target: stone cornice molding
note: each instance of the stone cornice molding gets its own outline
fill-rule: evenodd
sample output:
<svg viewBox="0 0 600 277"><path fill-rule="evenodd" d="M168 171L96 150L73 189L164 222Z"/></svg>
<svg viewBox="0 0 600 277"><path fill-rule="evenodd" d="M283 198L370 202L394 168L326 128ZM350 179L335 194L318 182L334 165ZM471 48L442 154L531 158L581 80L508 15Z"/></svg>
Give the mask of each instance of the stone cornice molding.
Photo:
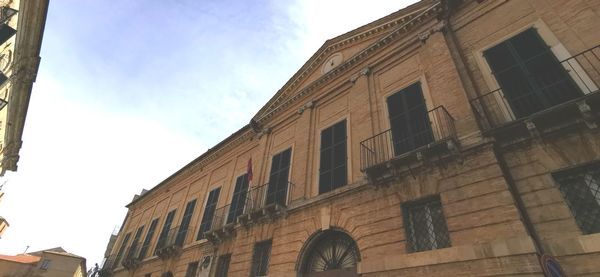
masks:
<svg viewBox="0 0 600 277"><path fill-rule="evenodd" d="M429 6L425 6L425 0L421 1L376 21L327 41L324 44L288 81L265 106L261 108L254 118L261 117L260 115L264 113L268 113L271 109L281 103L281 100L291 93L317 68L333 53L350 45L361 42L383 32L387 32L394 28L399 28L414 20L423 16L423 11L428 10L431 6L439 5L439 0ZM399 18L391 20L390 18L401 12L406 12L407 14L403 15ZM379 21L383 22L373 26L368 26ZM352 33L363 28L365 29L356 34Z"/></svg>
<svg viewBox="0 0 600 277"><path fill-rule="evenodd" d="M304 96L320 87L328 81L344 73L353 66L371 56L378 50L398 39L404 38L401 34L408 33L425 21L432 18L442 11L442 7L439 2L435 2L417 15L412 14L399 20L404 23L396 27L396 29L366 48L356 54L343 63L322 76L293 95L289 95L304 78L308 76L314 66L320 64L316 61L322 61L332 51L336 50L335 45L330 46L333 50L324 49L314 62L312 62L308 68L304 69L302 73L289 85L284 86L283 91L279 97L280 100L274 101L266 110L263 108L264 114L259 113L260 117L253 119L260 124L265 124L275 114ZM285 99L282 103L279 101ZM274 106L276 104L280 105Z"/></svg>
<svg viewBox="0 0 600 277"><path fill-rule="evenodd" d="M269 110L264 115L257 119L253 117L252 124L247 125L206 152L183 168L176 172L143 195L134 200L126 206L129 207L162 186L188 177L190 173L201 170L219 157L246 141L256 138L260 139L264 135L270 133L271 129L265 126L274 115L311 92L315 90L334 78L347 71L360 62L371 56L378 50L396 40L404 37L400 35L411 31L421 23L438 14L441 10L440 2L435 2L417 14L413 13L388 23L381 25L357 35L338 42L327 47L304 69L300 75L295 77L293 83L285 85L279 99L283 99L287 93L293 91L300 82L316 67L333 52L349 44L369 37L373 34L382 32L394 27L397 27L387 35L322 76L283 102L273 101L270 107L264 106L262 111ZM314 107L314 102L310 101L297 112L302 113L305 109ZM370 70L367 66L358 73L362 75L370 74ZM276 103L280 104L272 108Z"/></svg>

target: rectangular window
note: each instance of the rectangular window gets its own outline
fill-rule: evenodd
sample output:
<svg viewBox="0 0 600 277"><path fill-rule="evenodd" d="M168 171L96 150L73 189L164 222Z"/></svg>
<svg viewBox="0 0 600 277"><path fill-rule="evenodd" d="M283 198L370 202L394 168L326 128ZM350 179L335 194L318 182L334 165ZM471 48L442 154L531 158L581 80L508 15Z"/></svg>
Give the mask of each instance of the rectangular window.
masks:
<svg viewBox="0 0 600 277"><path fill-rule="evenodd" d="M559 172L552 175L558 184L560 190L572 213L578 225L584 234L600 233L600 162L596 162L591 164Z"/></svg>
<svg viewBox="0 0 600 277"><path fill-rule="evenodd" d="M198 269L199 262L191 262L193 263L189 263L186 272L185 277L196 277L197 273L197 269Z"/></svg>
<svg viewBox="0 0 600 277"><path fill-rule="evenodd" d="M166 245L166 241L175 215L176 210L173 210L168 213L164 224L161 232L158 239L156 248L155 249L155 253Z"/></svg>
<svg viewBox="0 0 600 277"><path fill-rule="evenodd" d="M421 83L417 82L388 97L386 101L390 123L394 155L398 156L426 145L434 141L433 133L421 87Z"/></svg>
<svg viewBox="0 0 600 277"><path fill-rule="evenodd" d="M151 222L151 223L141 248L138 256L140 260L144 259L147 252L156 229L159 221L158 217Z"/></svg>
<svg viewBox="0 0 600 277"><path fill-rule="evenodd" d="M129 241L131 233L127 233L125 236L123 241L117 253L117 255L115 261L115 265L117 265L120 263L121 259L122 258L126 247Z"/></svg>
<svg viewBox="0 0 600 277"><path fill-rule="evenodd" d="M404 223L406 234L408 248L410 252L417 252L448 247L450 246L450 240L445 219L443 213L439 196L437 196L405 204L403 204Z"/></svg>
<svg viewBox="0 0 600 277"><path fill-rule="evenodd" d="M287 197L288 191L289 179L289 171L291 156L291 148L279 153L273 156L272 161L271 168L267 190L266 200L265 204L267 205L276 204L286 206Z"/></svg>
<svg viewBox="0 0 600 277"><path fill-rule="evenodd" d="M319 175L319 193L325 193L343 186L347 184L347 153L346 140L347 142L346 120L344 120L326 129L321 132L320 164Z"/></svg>
<svg viewBox="0 0 600 277"><path fill-rule="evenodd" d="M272 243L272 240L266 240L268 241L263 241L255 244L253 254L251 272L251 277L262 276L266 276L268 272L269 262Z"/></svg>
<svg viewBox="0 0 600 277"><path fill-rule="evenodd" d="M247 196L248 186L248 174L244 174L237 178L231 203L230 208L227 219L227 224L231 223L235 223L236 218L243 214Z"/></svg>
<svg viewBox="0 0 600 277"><path fill-rule="evenodd" d="M231 254L227 254L225 255L221 255L218 259L217 268L215 277L227 277L228 275L228 271L231 258Z"/></svg>
<svg viewBox="0 0 600 277"><path fill-rule="evenodd" d="M210 230L218 201L219 196L220 192L220 187L212 190L209 194L204 211L203 217L200 226L199 231L197 235L197 240L204 239L204 233Z"/></svg>
<svg viewBox="0 0 600 277"><path fill-rule="evenodd" d="M131 259L135 257L136 253L139 249L139 241L143 232L144 226L140 226L137 230L135 234L134 238L130 247L126 255L126 259Z"/></svg>
<svg viewBox="0 0 600 277"><path fill-rule="evenodd" d="M183 246L188 230L195 207L196 203L196 199L193 200L188 202L185 209L183 218L178 231L176 239L176 245L181 246Z"/></svg>
<svg viewBox="0 0 600 277"><path fill-rule="evenodd" d="M508 102L515 116L520 118L551 107L583 95L549 47L534 28L531 28L487 50L483 54L491 68L494 76L501 88L504 97Z"/></svg>

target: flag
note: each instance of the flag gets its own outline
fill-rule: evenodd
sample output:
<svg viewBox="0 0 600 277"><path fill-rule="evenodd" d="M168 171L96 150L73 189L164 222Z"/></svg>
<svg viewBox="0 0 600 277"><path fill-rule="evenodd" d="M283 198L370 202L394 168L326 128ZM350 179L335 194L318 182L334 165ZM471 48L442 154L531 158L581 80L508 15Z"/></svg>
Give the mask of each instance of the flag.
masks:
<svg viewBox="0 0 600 277"><path fill-rule="evenodd" d="M250 184L253 178L252 165L252 158L250 158L248 162L247 169L247 175L248 183Z"/></svg>

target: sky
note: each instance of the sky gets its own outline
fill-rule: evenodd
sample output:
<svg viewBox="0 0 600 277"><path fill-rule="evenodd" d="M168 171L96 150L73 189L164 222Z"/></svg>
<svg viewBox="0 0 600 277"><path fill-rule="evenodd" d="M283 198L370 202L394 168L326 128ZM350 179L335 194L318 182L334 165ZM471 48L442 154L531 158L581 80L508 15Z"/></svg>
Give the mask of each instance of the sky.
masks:
<svg viewBox="0 0 600 277"><path fill-rule="evenodd" d="M214 145L248 123L252 117L325 41L405 7L416 0L374 0L368 1L316 0L173 0L169 1L147 0L51 0L49 8L41 54L42 59L27 115L17 172L9 172L0 179L5 195L0 204L0 216L6 218L10 226L0 240L0 253L10 255L61 246L68 251L86 258L89 266L101 262L110 234L121 224L127 211L125 207L143 188L150 189Z"/></svg>

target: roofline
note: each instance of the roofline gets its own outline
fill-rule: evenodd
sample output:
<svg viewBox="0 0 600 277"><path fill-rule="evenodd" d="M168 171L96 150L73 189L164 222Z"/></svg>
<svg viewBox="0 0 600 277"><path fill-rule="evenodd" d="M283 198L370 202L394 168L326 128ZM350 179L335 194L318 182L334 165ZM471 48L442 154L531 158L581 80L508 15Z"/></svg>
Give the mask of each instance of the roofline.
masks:
<svg viewBox="0 0 600 277"><path fill-rule="evenodd" d="M375 21L368 23L353 30L328 40L314 53L311 57L286 83L252 118L251 121L258 122L266 116L264 115L258 119L257 116L264 112L269 104L281 94L284 90L288 89L295 79L302 73L320 56L329 48L342 41L356 36L377 26L389 21L402 13L406 13L407 11L416 10L421 7L426 7L441 1L439 0L421 0ZM129 208L136 203L145 197L182 174L187 170L200 163L206 158L215 153L228 143L233 141L237 136L248 130L252 130L251 123L246 125L213 147L209 149L204 153L174 173L144 194L138 197L125 206Z"/></svg>
<svg viewBox="0 0 600 277"><path fill-rule="evenodd" d="M152 193L182 174L187 170L203 161L203 160L219 150L223 147L228 143L232 141L238 136L243 133L251 129L250 124L247 124L217 144L213 147L209 149L201 155L193 160L177 171L152 188L142 195L141 195L133 200L128 204L125 207L129 208L133 205L138 202L146 196L152 194Z"/></svg>
<svg viewBox="0 0 600 277"><path fill-rule="evenodd" d="M364 33L374 29L378 26L390 21L403 13L409 12L412 10L416 10L422 6L425 7L428 2L434 3L440 0L421 0L376 20L363 25L330 39L326 40L323 44L288 80L275 94L275 95L268 100L253 117L254 120L258 121L260 120L259 115L267 111L269 104L280 96L284 91L293 86L293 83L297 80L302 79L301 75L308 70L313 63L330 48L335 47L337 43L342 43L343 41L357 37Z"/></svg>

